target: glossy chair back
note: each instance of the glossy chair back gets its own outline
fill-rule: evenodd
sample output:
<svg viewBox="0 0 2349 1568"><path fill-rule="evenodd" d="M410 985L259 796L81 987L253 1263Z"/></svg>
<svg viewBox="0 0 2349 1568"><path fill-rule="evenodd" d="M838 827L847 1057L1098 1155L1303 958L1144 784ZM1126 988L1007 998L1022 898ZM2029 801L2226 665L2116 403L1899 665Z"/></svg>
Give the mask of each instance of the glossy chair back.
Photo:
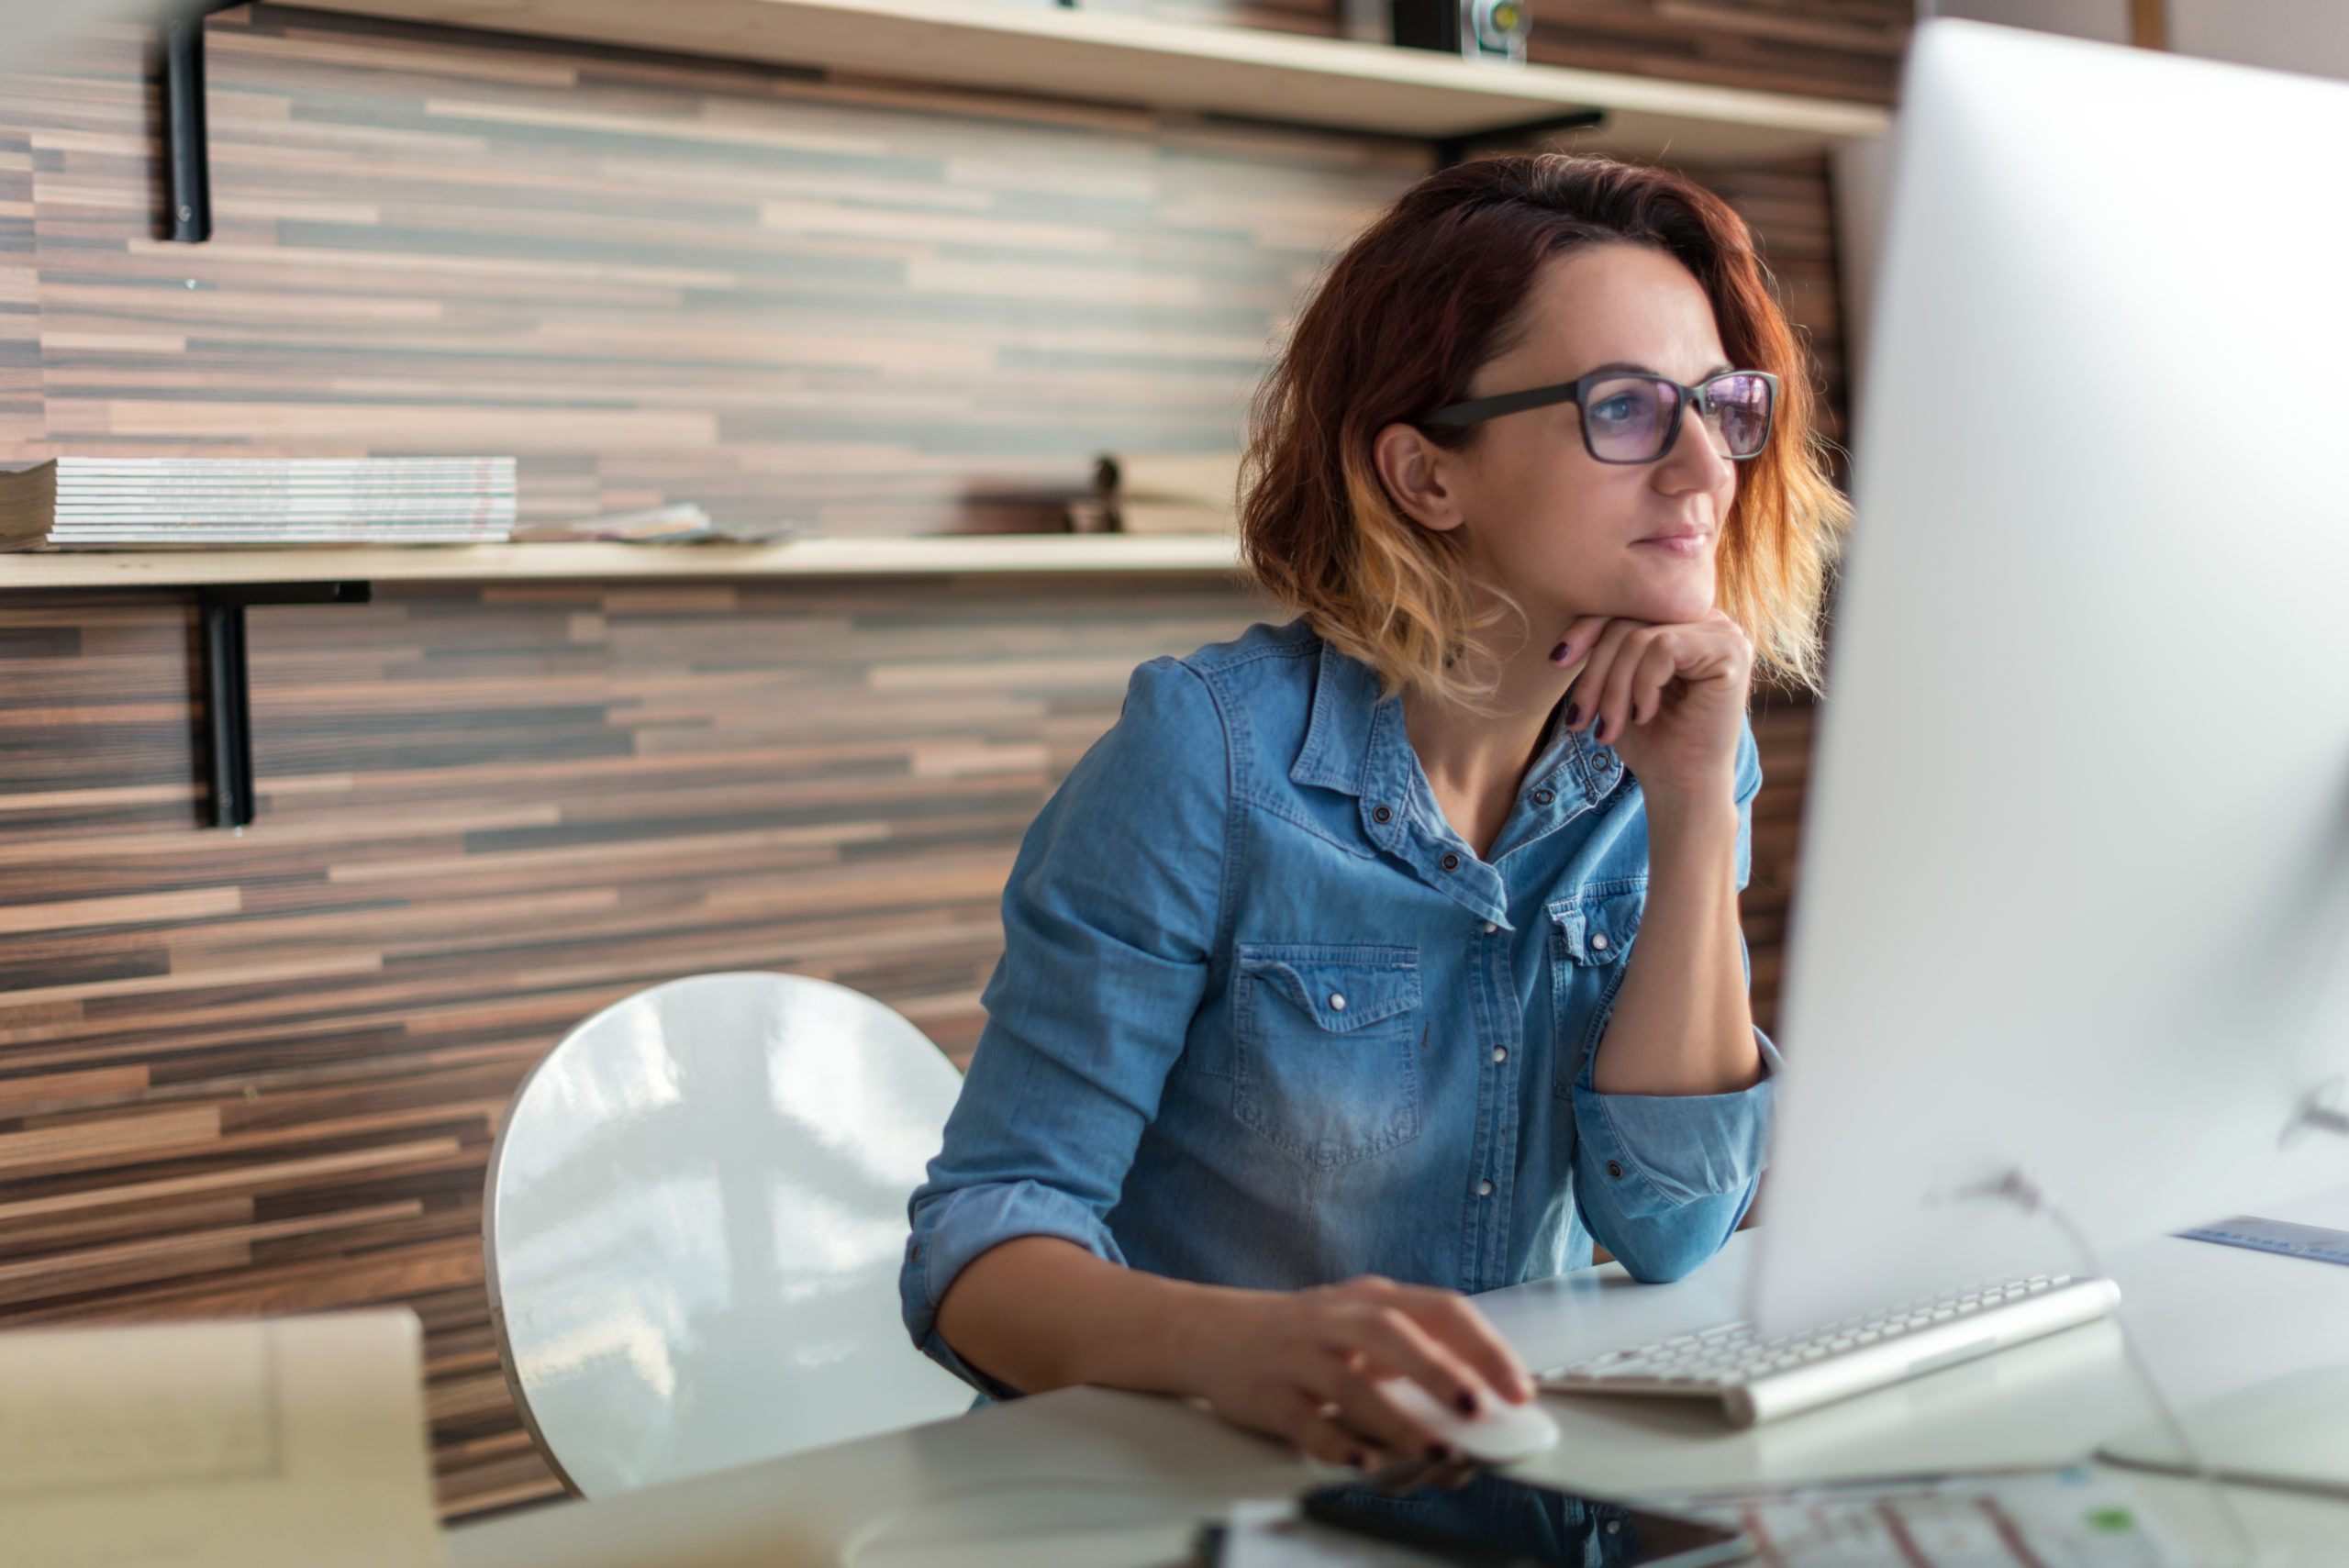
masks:
<svg viewBox="0 0 2349 1568"><path fill-rule="evenodd" d="M681 979L629 996L573 1029L525 1081L499 1134L489 1167L484 1232L487 1284L505 1373L541 1451L573 1491L595 1497L952 1415L968 1407L970 1391L912 1348L900 1324L896 1276L908 1229L907 1201L936 1151L961 1078L931 1041L893 1009L848 988L796 974L722 973Z"/></svg>

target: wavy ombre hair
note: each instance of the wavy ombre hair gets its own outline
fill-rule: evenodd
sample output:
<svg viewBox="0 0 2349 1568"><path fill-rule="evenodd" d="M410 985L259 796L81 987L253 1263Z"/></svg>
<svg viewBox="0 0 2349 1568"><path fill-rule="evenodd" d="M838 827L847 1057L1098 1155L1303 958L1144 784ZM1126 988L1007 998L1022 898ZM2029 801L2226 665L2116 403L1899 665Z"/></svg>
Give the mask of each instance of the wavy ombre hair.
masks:
<svg viewBox="0 0 2349 1568"><path fill-rule="evenodd" d="M1255 400L1241 510L1242 547L1260 583L1299 612L1328 642L1376 670L1386 689L1479 706L1497 673L1473 634L1511 613L1505 587L1470 582L1457 535L1419 528L1392 502L1375 471L1373 443L1385 427L1408 422L1446 448L1465 448L1477 430L1418 425L1429 412L1465 398L1477 369L1509 347L1542 267L1587 244L1632 243L1665 251L1687 266L1708 294L1730 362L1781 378L1772 439L1762 456L1739 465L1739 485L1718 549L1716 602L1750 637L1766 671L1815 689L1820 663L1820 606L1849 505L1827 473L1826 446L1816 428L1818 399L1802 345L1781 310L1745 222L1720 197L1671 172L1588 156L1515 155L1467 162L1428 177L1398 199L1332 266Z"/></svg>

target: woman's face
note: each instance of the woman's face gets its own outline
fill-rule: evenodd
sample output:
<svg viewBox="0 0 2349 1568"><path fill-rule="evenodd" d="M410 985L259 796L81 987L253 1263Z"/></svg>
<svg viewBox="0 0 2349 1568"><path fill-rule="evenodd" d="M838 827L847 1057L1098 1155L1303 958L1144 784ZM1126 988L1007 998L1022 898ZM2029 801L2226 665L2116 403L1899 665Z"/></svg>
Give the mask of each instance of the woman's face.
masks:
<svg viewBox="0 0 2349 1568"><path fill-rule="evenodd" d="M1465 450L1453 453L1425 445L1426 475L1442 494L1433 511L1397 495L1425 526L1458 529L1471 562L1485 579L1501 584L1533 618L1536 638L1578 616L1600 615L1655 623L1690 622L1714 606L1716 547L1736 491L1737 473L1716 437L1691 410L1667 456L1650 463L1605 464L1590 457L1581 439L1578 408L1567 402L1486 421ZM1573 252L1543 269L1527 303L1515 345L1481 368L1466 395L1475 398L1571 382L1602 369L1637 370L1692 385L1730 368L1709 300L1692 272L1664 251L1611 242Z"/></svg>

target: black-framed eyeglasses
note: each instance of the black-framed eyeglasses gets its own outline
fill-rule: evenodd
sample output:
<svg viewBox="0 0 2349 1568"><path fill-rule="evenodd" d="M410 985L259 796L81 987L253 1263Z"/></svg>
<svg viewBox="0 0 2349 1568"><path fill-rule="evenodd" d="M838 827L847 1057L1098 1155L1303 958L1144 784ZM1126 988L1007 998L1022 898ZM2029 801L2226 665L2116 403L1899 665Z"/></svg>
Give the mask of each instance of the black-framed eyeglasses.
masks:
<svg viewBox="0 0 2349 1568"><path fill-rule="evenodd" d="M1728 371L1692 386L1646 373L1605 370L1569 383L1458 403L1435 411L1421 424L1463 428L1515 412L1568 402L1578 406L1584 446L1592 458L1604 463L1632 464L1659 461L1673 449L1687 409L1694 406L1732 460L1746 461L1759 456L1768 443L1779 378L1759 371Z"/></svg>

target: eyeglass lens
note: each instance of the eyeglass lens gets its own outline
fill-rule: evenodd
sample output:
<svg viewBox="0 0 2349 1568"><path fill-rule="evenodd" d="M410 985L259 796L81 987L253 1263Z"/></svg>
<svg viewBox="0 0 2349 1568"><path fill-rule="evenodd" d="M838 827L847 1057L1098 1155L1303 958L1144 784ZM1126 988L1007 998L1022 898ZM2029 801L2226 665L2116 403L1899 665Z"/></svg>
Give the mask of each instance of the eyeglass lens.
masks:
<svg viewBox="0 0 2349 1568"><path fill-rule="evenodd" d="M1726 450L1734 458L1748 458L1759 454L1766 441L1772 423L1772 387L1760 374L1731 373L1705 384L1704 390L1709 422L1721 434Z"/></svg>
<svg viewBox="0 0 2349 1568"><path fill-rule="evenodd" d="M1675 434L1682 392L1674 383L1646 376L1628 375L1603 380L1589 387L1582 402L1583 428L1592 455L1605 462L1631 463L1653 461L1664 453ZM1758 454L1766 440L1771 422L1771 391L1768 382L1757 374L1731 373L1708 382L1702 388L1705 421L1720 435L1724 448L1732 457L1746 458Z"/></svg>

